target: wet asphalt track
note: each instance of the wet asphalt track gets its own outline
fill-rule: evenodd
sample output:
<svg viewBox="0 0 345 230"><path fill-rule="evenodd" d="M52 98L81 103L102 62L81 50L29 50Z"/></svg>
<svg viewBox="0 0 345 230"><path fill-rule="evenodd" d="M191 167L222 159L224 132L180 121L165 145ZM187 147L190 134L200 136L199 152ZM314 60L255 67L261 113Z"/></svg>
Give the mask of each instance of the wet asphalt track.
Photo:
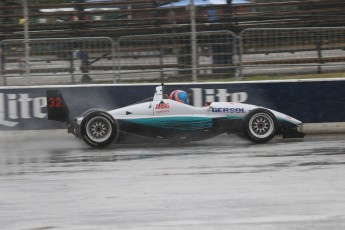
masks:
<svg viewBox="0 0 345 230"><path fill-rule="evenodd" d="M274 229L332 230L345 229L345 135L312 136L306 137L303 141L275 139L267 144L257 145L233 136L224 135L207 141L178 146L156 145L122 146L111 149L98 150L90 149L79 140L61 130L55 131L0 132L0 229L11 229L39 230L48 229L133 229L138 230L155 229L183 230L218 229L251 230Z"/></svg>

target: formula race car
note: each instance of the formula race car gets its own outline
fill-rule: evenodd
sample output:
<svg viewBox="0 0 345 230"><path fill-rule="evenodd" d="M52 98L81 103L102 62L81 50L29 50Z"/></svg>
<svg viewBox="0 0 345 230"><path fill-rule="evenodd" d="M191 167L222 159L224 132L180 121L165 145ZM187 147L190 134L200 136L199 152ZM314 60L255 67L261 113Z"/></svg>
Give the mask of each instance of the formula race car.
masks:
<svg viewBox="0 0 345 230"><path fill-rule="evenodd" d="M89 145L93 147L99 148L107 146L113 143L119 143L127 136L139 136L158 139L162 139L174 143L178 142L197 141L207 139L224 133L241 135L256 143L264 143L270 140L277 134L283 134L283 138L303 138L305 134L299 131L299 127L302 122L289 116L273 110L249 104L229 102L212 102L208 103L203 107L196 107L170 99L163 93L164 85L156 86L156 91L153 97L135 104L109 111L93 110L86 111L82 116L71 119L69 110L60 91L58 90L47 90L47 97L48 119L65 122L67 123L68 131L77 137L82 139Z"/></svg>

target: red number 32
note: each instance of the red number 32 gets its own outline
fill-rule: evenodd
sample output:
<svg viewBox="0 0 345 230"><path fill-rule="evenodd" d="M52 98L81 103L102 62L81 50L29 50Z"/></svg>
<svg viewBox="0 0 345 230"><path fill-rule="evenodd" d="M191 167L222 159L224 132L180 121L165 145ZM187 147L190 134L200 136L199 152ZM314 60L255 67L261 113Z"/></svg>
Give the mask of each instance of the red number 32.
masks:
<svg viewBox="0 0 345 230"><path fill-rule="evenodd" d="M55 97L57 98L51 97L47 100L49 101L48 105L49 104L48 106L51 108L61 108L62 106L62 102L61 97Z"/></svg>

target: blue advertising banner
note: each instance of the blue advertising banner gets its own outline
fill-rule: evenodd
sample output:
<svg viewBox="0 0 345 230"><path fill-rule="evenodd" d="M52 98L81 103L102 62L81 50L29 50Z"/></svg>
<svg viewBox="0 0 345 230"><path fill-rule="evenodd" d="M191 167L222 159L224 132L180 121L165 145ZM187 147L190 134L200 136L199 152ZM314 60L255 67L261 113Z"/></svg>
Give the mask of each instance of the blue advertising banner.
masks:
<svg viewBox="0 0 345 230"><path fill-rule="evenodd" d="M320 80L318 81L284 81L240 83L168 84L165 87L165 93L169 95L171 91L178 89L189 91L191 93L190 104L197 106L203 106L205 102L220 101L244 102L245 103L258 105L276 110L294 117L306 123L345 122L345 80ZM132 104L153 96L155 88L158 84L140 84L136 85L104 85L70 86L38 87L16 88L14 87L0 88L0 130L41 129L50 129L63 128L66 126L60 122L52 121L47 120L47 110L46 91L49 89L59 89L62 93L66 102L70 109L72 117L81 115L86 111L92 108L108 110L118 108Z"/></svg>

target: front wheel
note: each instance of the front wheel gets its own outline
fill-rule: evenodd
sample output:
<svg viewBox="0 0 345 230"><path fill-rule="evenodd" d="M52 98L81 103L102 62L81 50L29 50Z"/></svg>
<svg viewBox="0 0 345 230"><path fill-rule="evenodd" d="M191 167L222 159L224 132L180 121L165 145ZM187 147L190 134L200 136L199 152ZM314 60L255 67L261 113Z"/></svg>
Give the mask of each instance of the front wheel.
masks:
<svg viewBox="0 0 345 230"><path fill-rule="evenodd" d="M244 123L245 135L252 141L258 143L263 143L267 142L272 139L275 135L276 131L277 123L276 117L269 110L261 108L259 108L250 112L246 117L244 121Z"/></svg>
<svg viewBox="0 0 345 230"><path fill-rule="evenodd" d="M105 112L97 111L93 111L86 116L83 120L81 126L81 135L84 141L90 146L100 148L105 147L111 144L117 138L118 134L118 126L116 121L112 117L112 116Z"/></svg>

